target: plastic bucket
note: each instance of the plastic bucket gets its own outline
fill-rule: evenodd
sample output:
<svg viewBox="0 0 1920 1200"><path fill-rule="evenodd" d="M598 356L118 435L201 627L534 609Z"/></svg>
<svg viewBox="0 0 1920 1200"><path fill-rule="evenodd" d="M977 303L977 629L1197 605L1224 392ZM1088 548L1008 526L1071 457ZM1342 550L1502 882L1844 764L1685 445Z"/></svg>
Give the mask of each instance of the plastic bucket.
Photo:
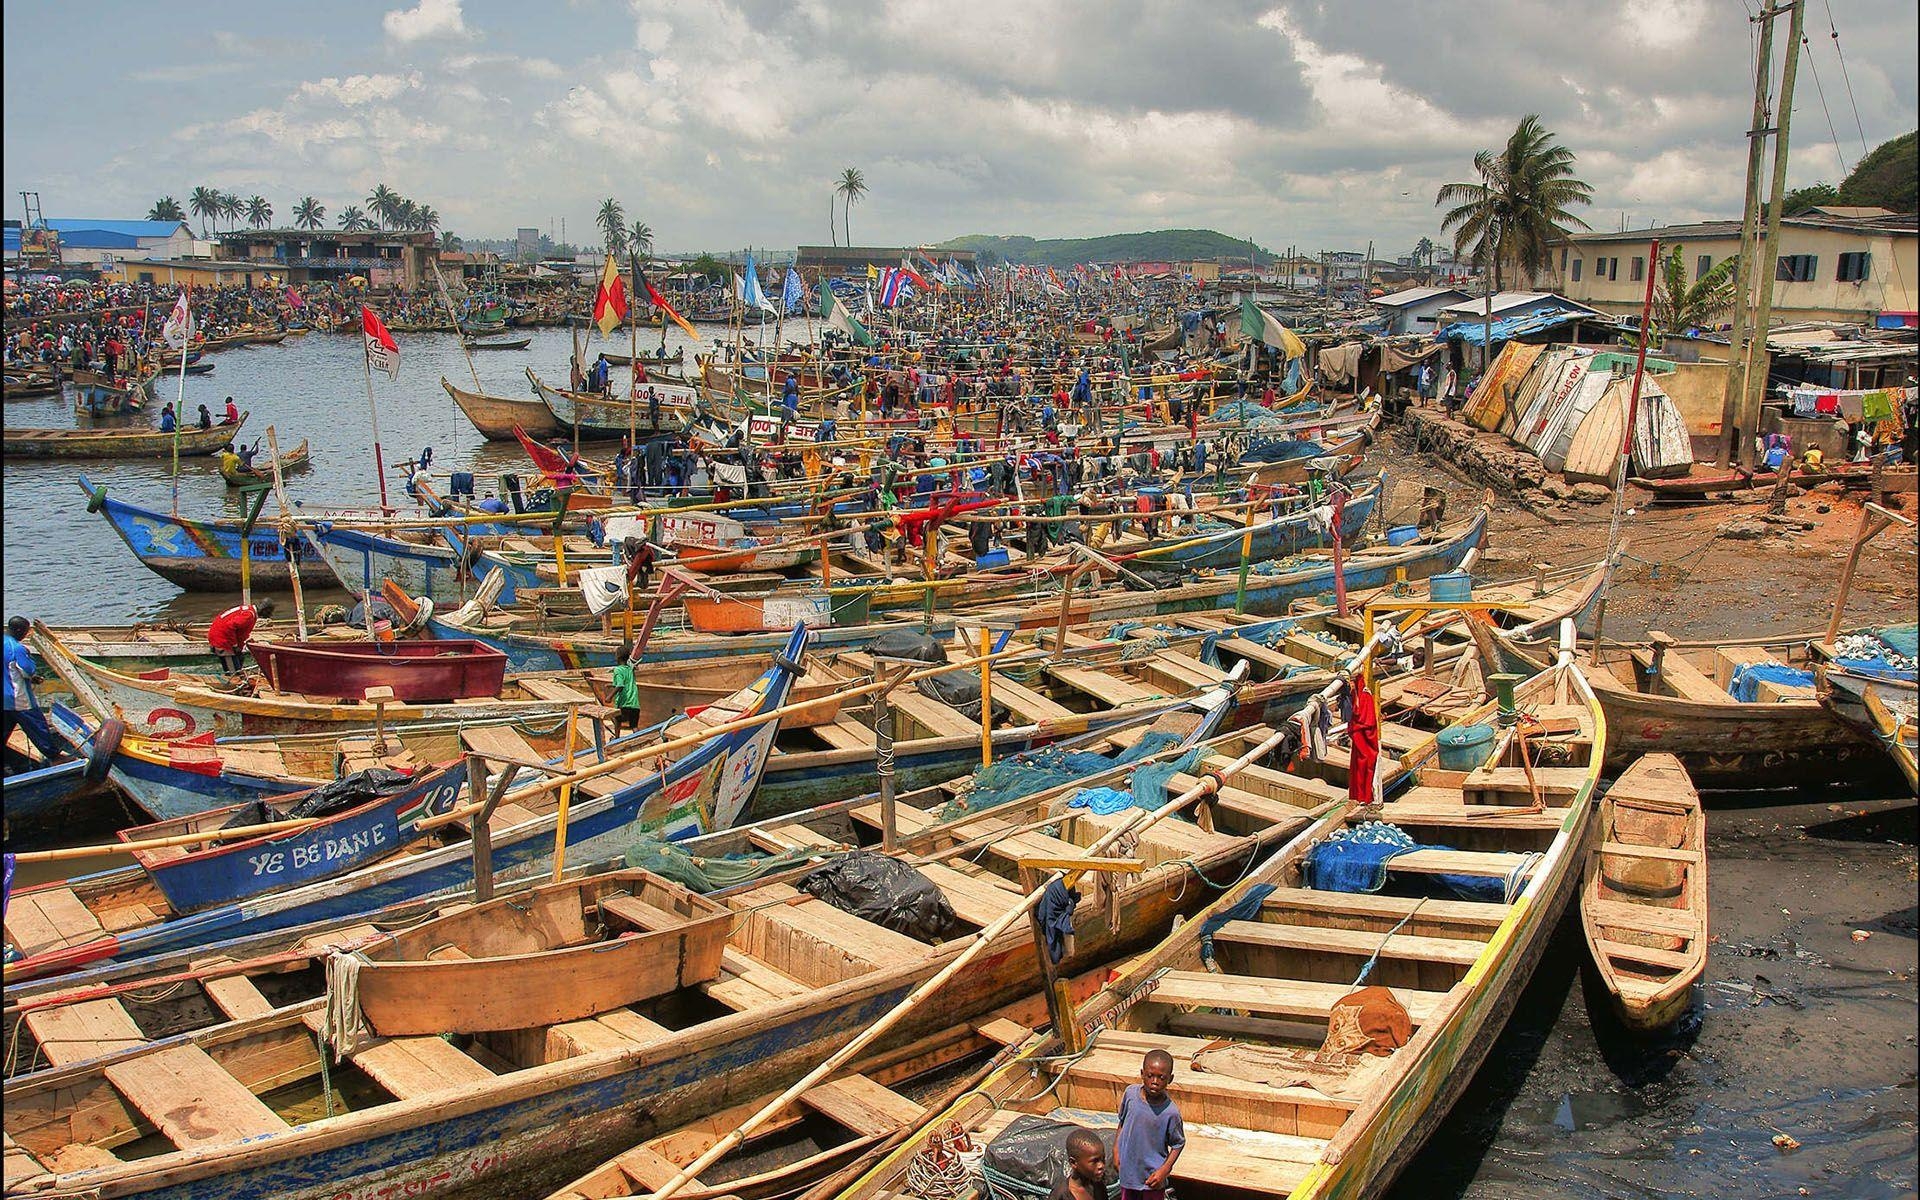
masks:
<svg viewBox="0 0 1920 1200"><path fill-rule="evenodd" d="M1458 571L1434 574L1429 580L1430 599L1437 602L1470 602L1472 598L1472 581L1469 573Z"/></svg>
<svg viewBox="0 0 1920 1200"><path fill-rule="evenodd" d="M1495 728L1489 724L1473 724L1446 728L1438 734L1438 760L1441 770L1472 771L1483 765L1491 753L1495 734Z"/></svg>
<svg viewBox="0 0 1920 1200"><path fill-rule="evenodd" d="M1417 525L1404 525L1392 527L1388 530L1386 535L1387 545L1395 547L1405 545L1417 539L1419 535L1419 529Z"/></svg>
<svg viewBox="0 0 1920 1200"><path fill-rule="evenodd" d="M1010 559L1008 550L1004 548L998 548L989 551L975 560L978 569L987 569L1003 567L1009 565Z"/></svg>

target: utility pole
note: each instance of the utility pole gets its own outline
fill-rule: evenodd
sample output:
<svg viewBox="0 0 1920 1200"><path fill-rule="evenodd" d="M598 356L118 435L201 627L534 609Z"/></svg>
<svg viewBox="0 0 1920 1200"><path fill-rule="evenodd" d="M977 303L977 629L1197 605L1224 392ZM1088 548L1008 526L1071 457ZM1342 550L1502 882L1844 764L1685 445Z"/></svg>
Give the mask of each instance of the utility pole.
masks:
<svg viewBox="0 0 1920 1200"><path fill-rule="evenodd" d="M1765 328L1757 323L1753 299L1754 287L1762 287L1771 297L1773 261L1759 262L1761 243L1758 227L1760 184L1765 138L1777 131L1768 125L1772 76L1773 20L1784 13L1793 12L1796 31L1801 18L1803 0L1789 0L1788 4L1765 9L1754 19L1761 23L1755 80L1741 240L1736 269L1734 309L1730 348L1734 355L1723 392L1722 426L1717 464L1724 469L1735 460L1737 439L1742 445L1737 455L1744 464L1752 462L1752 442L1758 411L1748 414L1746 376L1750 371L1757 339L1761 355L1765 353ZM1777 163L1784 164L1784 137L1776 149ZM1787 56L1790 64L1797 59L1798 44L1795 40ZM1791 95L1783 95L1782 111L1790 109Z"/></svg>
<svg viewBox="0 0 1920 1200"><path fill-rule="evenodd" d="M1790 138L1790 127L1799 51L1802 44L1805 0L1791 0L1790 28L1783 63L1770 198L1765 224L1764 247L1756 264L1758 268L1757 313L1750 335L1751 350L1744 374L1744 393L1737 424L1748 432L1737 448L1742 466L1754 467L1755 451L1753 433L1757 433L1761 409L1768 381L1767 333L1770 327Z"/></svg>

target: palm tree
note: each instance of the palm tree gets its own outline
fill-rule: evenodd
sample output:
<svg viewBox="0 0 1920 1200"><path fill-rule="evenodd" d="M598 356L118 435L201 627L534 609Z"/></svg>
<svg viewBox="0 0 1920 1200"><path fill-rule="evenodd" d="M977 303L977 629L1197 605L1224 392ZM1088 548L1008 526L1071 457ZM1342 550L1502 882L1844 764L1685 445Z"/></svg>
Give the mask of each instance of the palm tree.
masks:
<svg viewBox="0 0 1920 1200"><path fill-rule="evenodd" d="M260 196L254 195L245 202L247 223L254 228L264 228L270 225L274 213L271 204Z"/></svg>
<svg viewBox="0 0 1920 1200"><path fill-rule="evenodd" d="M207 219L219 217L221 199L220 194L216 189L204 186L196 186L191 190L188 204L189 210L201 221L201 233L203 238L208 236Z"/></svg>
<svg viewBox="0 0 1920 1200"><path fill-rule="evenodd" d="M603 234L606 251L611 255L618 255L626 240L624 209L615 198L609 197L600 205L595 218L597 225Z"/></svg>
<svg viewBox="0 0 1920 1200"><path fill-rule="evenodd" d="M464 243L462 238L451 232L443 232L440 237L440 244L443 249L449 251L459 251L463 249Z"/></svg>
<svg viewBox="0 0 1920 1200"><path fill-rule="evenodd" d="M654 236L650 226L642 221L635 220L627 231L627 241L633 255L639 257L650 255L654 244Z"/></svg>
<svg viewBox="0 0 1920 1200"><path fill-rule="evenodd" d="M402 231L412 231L418 228L418 205L410 199L400 198L393 206L389 220L394 229Z"/></svg>
<svg viewBox="0 0 1920 1200"><path fill-rule="evenodd" d="M397 193L382 182L366 198L367 210L377 221L380 228L384 229L389 220L394 216L403 198Z"/></svg>
<svg viewBox="0 0 1920 1200"><path fill-rule="evenodd" d="M327 209L310 195L301 198L294 208L294 222L296 226L310 231L321 229Z"/></svg>
<svg viewBox="0 0 1920 1200"><path fill-rule="evenodd" d="M851 248L850 223L850 205L865 194L868 189L861 171L855 168L849 167L844 170L834 190L843 199L843 230L847 245Z"/></svg>
<svg viewBox="0 0 1920 1200"><path fill-rule="evenodd" d="M240 219L246 210L245 202L235 193L229 192L222 194L220 202L220 215L227 220L230 225Z"/></svg>
<svg viewBox="0 0 1920 1200"><path fill-rule="evenodd" d="M341 230L351 232L373 227L372 223L366 216L363 210L359 206L349 205L338 214L338 224Z"/></svg>
<svg viewBox="0 0 1920 1200"><path fill-rule="evenodd" d="M1675 244L1659 264L1660 273L1653 299L1649 344L1658 347L1666 333L1714 326L1734 305L1733 279L1738 260L1737 256L1730 256L1715 264L1691 284L1687 284L1683 245Z"/></svg>
<svg viewBox="0 0 1920 1200"><path fill-rule="evenodd" d="M416 205L412 213L415 223L415 227L421 232L434 233L439 227L441 218L435 209L427 205Z"/></svg>
<svg viewBox="0 0 1920 1200"><path fill-rule="evenodd" d="M153 221L182 221L186 219L180 204L175 198L169 196L158 199L148 212L146 219Z"/></svg>
<svg viewBox="0 0 1920 1200"><path fill-rule="evenodd" d="M1552 246L1567 236L1570 226L1585 230L1590 226L1570 212L1571 205L1592 203L1591 187L1573 175L1574 154L1555 142L1536 114L1524 117L1501 150L1479 152L1473 161L1479 181L1450 183L1438 190L1435 205L1453 205L1442 218L1441 230L1453 232L1458 253L1472 247L1476 259L1491 269L1494 291L1502 290L1504 268L1511 267L1518 274L1536 274L1548 265Z"/></svg>

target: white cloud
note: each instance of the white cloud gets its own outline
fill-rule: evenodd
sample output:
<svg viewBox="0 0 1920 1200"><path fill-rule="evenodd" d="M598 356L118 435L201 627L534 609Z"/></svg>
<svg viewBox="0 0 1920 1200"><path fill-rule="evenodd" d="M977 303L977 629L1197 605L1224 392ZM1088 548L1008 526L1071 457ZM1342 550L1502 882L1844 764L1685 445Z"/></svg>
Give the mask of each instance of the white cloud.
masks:
<svg viewBox="0 0 1920 1200"><path fill-rule="evenodd" d="M383 18L383 26L388 36L401 43L409 43L425 39L441 37L466 37L469 33L463 18L461 0L420 0L413 8L389 11Z"/></svg>
<svg viewBox="0 0 1920 1200"><path fill-rule="evenodd" d="M391 100L409 90L420 89L423 77L416 71L403 76L391 74L354 75L343 78L328 77L302 83L296 95L301 98L333 101L344 106L356 106Z"/></svg>

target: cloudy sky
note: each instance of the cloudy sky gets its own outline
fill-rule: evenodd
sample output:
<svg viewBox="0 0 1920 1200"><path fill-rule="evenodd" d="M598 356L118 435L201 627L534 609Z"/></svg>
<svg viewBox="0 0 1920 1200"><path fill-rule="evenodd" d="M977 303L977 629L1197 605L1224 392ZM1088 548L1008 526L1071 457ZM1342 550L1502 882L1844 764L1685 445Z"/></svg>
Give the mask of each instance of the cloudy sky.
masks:
<svg viewBox="0 0 1920 1200"><path fill-rule="evenodd" d="M334 214L381 182L436 207L452 232L501 237L526 224L590 241L597 202L610 194L653 227L662 250L823 243L832 181L848 165L863 170L871 192L851 213L857 243L919 243L971 232L1074 236L1170 227L1211 227L1276 248L1404 250L1437 227L1432 193L1534 111L1574 150L1597 198L1588 220L1600 229L1738 214L1751 95L1751 0L1631 0L1578 4L1529 0L633 0L266 3L30 4L5 2L5 215L18 218L20 189L38 190L47 216L138 217L162 194L184 199L198 183L271 200L283 224L296 198L312 193ZM1812 0L1794 121L1793 181L1834 180L1871 145L1916 126L1915 0Z"/></svg>

